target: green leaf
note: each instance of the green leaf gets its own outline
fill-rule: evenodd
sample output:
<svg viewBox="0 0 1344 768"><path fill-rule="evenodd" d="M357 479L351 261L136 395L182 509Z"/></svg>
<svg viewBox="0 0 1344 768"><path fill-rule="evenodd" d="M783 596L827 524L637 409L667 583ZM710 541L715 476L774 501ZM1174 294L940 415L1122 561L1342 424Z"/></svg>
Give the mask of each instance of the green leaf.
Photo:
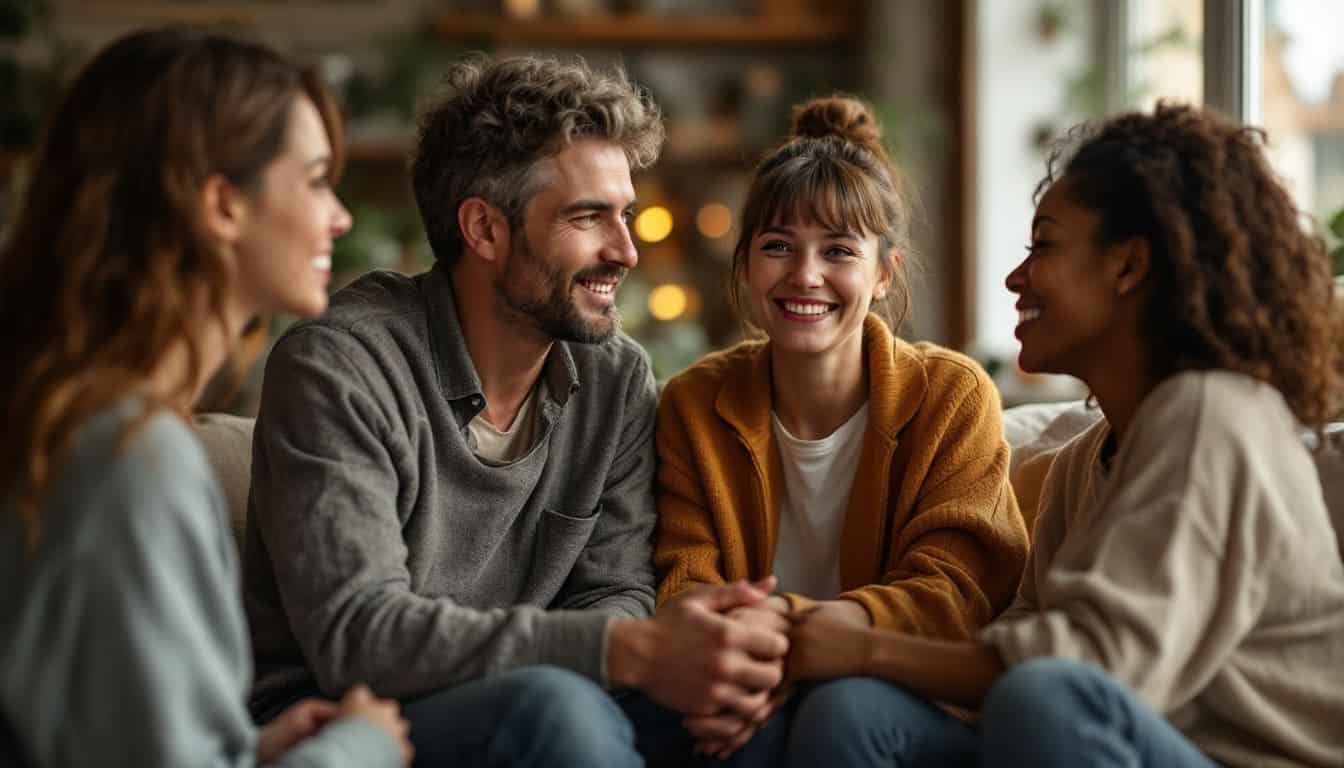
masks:
<svg viewBox="0 0 1344 768"><path fill-rule="evenodd" d="M1344 239L1344 207L1334 214L1329 224L1330 231L1338 238Z"/></svg>

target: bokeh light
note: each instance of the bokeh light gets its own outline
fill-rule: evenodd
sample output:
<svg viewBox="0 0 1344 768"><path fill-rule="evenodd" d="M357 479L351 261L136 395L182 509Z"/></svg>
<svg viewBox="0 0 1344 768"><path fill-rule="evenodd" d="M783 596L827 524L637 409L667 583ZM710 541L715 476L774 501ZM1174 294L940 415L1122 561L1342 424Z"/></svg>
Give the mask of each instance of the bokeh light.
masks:
<svg viewBox="0 0 1344 768"><path fill-rule="evenodd" d="M682 286L675 284L664 284L656 287L649 293L648 304L650 314L655 318L661 321L669 321L677 319L685 313L689 302L687 292Z"/></svg>
<svg viewBox="0 0 1344 768"><path fill-rule="evenodd" d="M660 206L652 206L639 213L634 222L635 233L641 240L647 243L655 243L660 242L669 236L673 228L673 217L667 208Z"/></svg>

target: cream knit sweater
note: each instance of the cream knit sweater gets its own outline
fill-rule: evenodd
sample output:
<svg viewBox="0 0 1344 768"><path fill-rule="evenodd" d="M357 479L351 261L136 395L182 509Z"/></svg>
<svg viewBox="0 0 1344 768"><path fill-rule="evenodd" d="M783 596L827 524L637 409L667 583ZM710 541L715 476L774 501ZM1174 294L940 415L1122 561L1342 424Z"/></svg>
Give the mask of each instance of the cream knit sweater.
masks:
<svg viewBox="0 0 1344 768"><path fill-rule="evenodd" d="M1166 380L1143 402L1108 469L1098 459L1110 429L1103 420L1063 448L1046 477L1033 542L1034 550L1015 604L981 635L1011 665L1038 656L1056 656L1099 665L1132 689L1214 759L1233 766L1344 765L1344 570L1312 460L1302 445L1294 419L1276 389L1227 372L1188 372Z"/></svg>

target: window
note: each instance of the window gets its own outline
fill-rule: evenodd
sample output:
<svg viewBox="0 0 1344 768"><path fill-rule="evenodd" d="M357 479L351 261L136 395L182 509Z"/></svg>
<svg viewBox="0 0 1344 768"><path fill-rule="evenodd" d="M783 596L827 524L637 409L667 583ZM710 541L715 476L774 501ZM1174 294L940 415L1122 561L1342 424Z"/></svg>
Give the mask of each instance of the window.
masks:
<svg viewBox="0 0 1344 768"><path fill-rule="evenodd" d="M1260 62L1263 93L1261 124L1266 128L1270 141L1270 157L1301 208L1323 222L1344 206L1344 47L1339 46L1339 7L1313 0L1269 0L1265 3Z"/></svg>

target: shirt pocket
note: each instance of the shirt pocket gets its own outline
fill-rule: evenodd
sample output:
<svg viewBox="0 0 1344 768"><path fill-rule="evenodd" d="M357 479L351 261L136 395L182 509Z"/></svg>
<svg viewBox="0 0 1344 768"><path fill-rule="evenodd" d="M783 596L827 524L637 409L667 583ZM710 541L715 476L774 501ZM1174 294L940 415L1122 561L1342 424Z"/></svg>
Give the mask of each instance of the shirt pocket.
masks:
<svg viewBox="0 0 1344 768"><path fill-rule="evenodd" d="M535 545L532 570L530 575L531 597L543 604L548 604L561 590L590 539L602 512L602 505L598 506L584 513L564 512L547 507L543 507Z"/></svg>

